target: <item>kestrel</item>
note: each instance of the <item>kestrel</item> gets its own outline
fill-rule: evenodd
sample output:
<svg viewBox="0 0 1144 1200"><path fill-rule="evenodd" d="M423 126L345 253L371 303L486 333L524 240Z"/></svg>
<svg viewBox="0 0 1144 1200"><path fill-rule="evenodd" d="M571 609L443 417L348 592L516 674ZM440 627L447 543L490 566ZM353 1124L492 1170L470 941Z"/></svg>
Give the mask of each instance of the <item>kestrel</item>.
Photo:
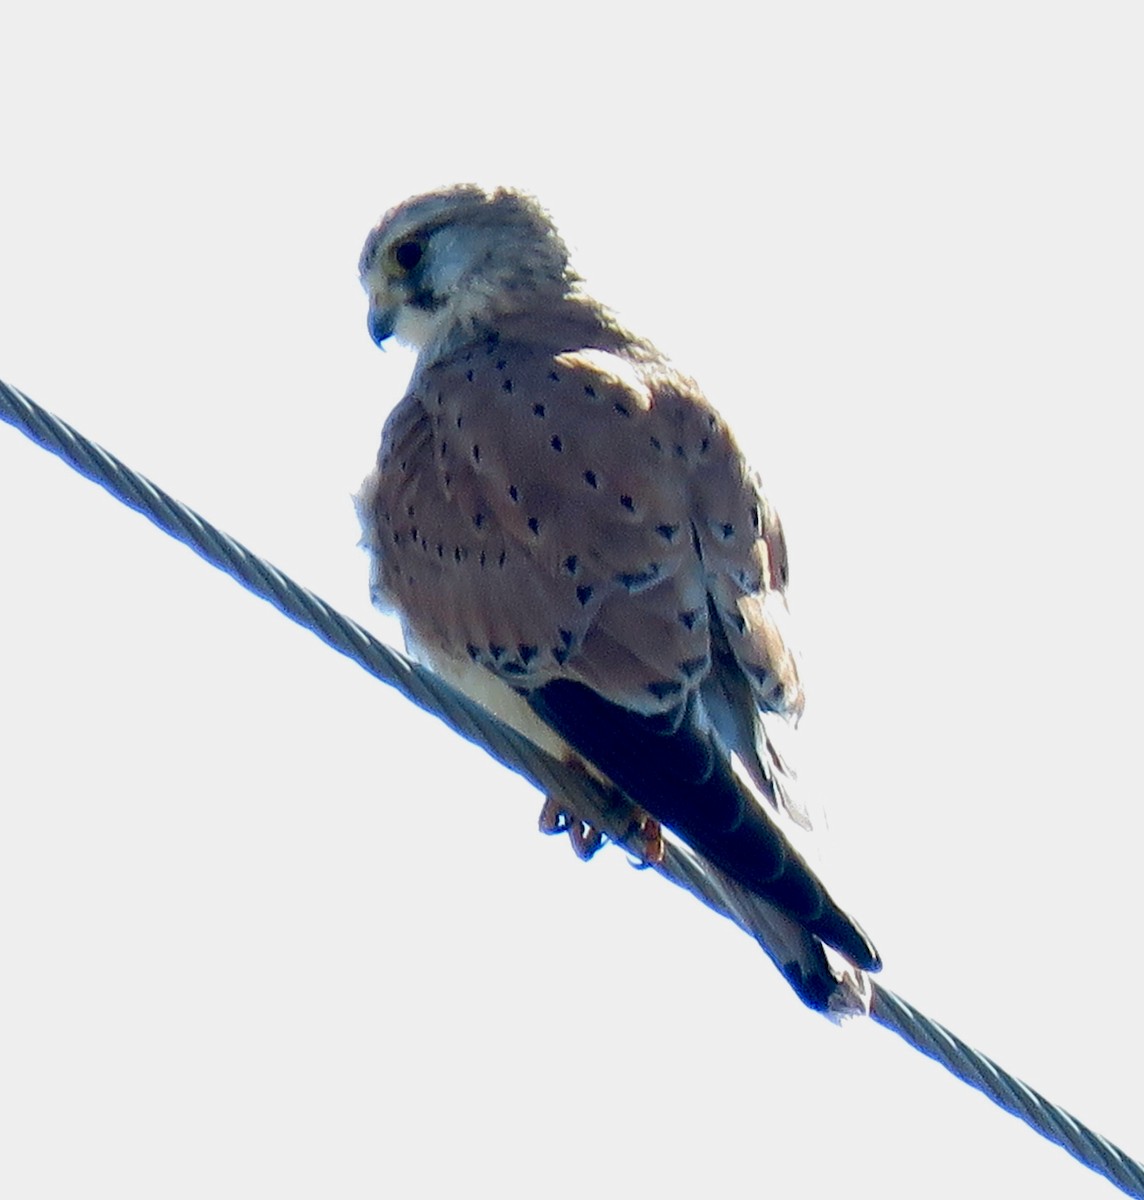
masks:
<svg viewBox="0 0 1144 1200"><path fill-rule="evenodd" d="M827 945L861 971L881 966L868 936L837 905L784 835L781 823L801 815L788 796L788 773L767 725L800 714L804 700L795 662L781 631L788 563L782 528L726 425L696 384L586 292L548 215L532 198L513 190L459 185L413 198L388 211L366 241L360 262L370 334L380 347L392 336L419 352L408 391L385 424L379 456L358 497L375 602L400 617L411 652L550 753L583 766L771 906L775 931L769 951L806 1003L827 1009L839 983L823 951ZM550 800L545 820L579 831L582 851L592 846L576 816Z"/></svg>

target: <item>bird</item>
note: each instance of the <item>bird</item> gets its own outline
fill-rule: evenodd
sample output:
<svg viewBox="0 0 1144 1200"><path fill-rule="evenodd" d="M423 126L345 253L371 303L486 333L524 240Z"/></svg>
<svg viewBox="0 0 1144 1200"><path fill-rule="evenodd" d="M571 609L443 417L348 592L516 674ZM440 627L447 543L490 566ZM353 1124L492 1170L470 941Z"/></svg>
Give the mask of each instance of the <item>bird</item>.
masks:
<svg viewBox="0 0 1144 1200"><path fill-rule="evenodd" d="M514 188L456 184L415 196L389 209L367 237L359 262L372 340L382 349L391 338L417 352L408 390L386 419L377 460L356 497L375 605L399 618L410 653L547 751L622 794L644 818L648 858L660 854L663 828L761 900L772 921L768 952L804 1003L821 1012L851 1002L882 963L869 937L833 898L788 838L789 826L807 824L774 737L776 725L797 721L805 702L796 659L784 632L789 564L782 524L724 419L694 381L590 294L549 214L533 196ZM579 853L588 856L600 840L569 806L549 796L541 827L569 830Z"/></svg>

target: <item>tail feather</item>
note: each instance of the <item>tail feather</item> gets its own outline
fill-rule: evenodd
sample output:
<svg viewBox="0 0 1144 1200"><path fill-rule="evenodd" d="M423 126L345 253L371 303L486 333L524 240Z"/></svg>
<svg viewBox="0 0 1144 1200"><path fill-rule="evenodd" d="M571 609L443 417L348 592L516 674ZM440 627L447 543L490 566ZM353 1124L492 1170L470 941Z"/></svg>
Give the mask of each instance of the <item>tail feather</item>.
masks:
<svg viewBox="0 0 1144 1200"><path fill-rule="evenodd" d="M610 702L586 686L569 680L555 680L527 695L533 709L630 798L721 869L861 969L876 970L881 966L877 952L863 930L837 906L823 885L738 778L701 715L700 698L693 694L679 723L668 729L662 719L648 718Z"/></svg>

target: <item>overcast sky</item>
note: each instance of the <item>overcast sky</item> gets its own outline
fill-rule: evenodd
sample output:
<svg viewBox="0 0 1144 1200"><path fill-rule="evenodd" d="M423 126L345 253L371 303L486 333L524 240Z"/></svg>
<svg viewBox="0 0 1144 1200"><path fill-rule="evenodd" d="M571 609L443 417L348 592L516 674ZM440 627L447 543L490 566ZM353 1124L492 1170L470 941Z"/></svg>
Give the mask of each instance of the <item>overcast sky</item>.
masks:
<svg viewBox="0 0 1144 1200"><path fill-rule="evenodd" d="M527 187L551 208L595 291L697 378L737 429L786 522L809 702L796 753L804 786L830 815L821 869L884 954L884 983L1137 1156L1144 1155L1141 995L1141 508L1144 18L1128 4L823 4L695 5L685 17L631 3L355 6L333 1L302 17L279 5L25 5L0 26L0 375L387 640L397 633L371 609L351 501L412 362L369 343L355 260L379 213L411 193L459 179ZM833 1026L803 1009L748 937L611 848L587 866L535 830L539 795L4 425L0 427L0 1191L4 1196L659 1196L874 1193L887 1197L1112 1196L1113 1189L877 1026Z"/></svg>

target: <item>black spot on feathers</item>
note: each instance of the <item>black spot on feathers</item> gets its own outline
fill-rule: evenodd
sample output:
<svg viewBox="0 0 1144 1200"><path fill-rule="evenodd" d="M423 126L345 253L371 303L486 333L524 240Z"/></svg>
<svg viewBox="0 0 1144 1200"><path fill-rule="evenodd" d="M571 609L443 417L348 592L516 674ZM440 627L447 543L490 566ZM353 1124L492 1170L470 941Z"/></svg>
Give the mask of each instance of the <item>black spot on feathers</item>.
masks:
<svg viewBox="0 0 1144 1200"><path fill-rule="evenodd" d="M634 593L643 590L658 579L661 571L660 564L652 561L643 571L619 573L614 576L615 581L629 591Z"/></svg>

